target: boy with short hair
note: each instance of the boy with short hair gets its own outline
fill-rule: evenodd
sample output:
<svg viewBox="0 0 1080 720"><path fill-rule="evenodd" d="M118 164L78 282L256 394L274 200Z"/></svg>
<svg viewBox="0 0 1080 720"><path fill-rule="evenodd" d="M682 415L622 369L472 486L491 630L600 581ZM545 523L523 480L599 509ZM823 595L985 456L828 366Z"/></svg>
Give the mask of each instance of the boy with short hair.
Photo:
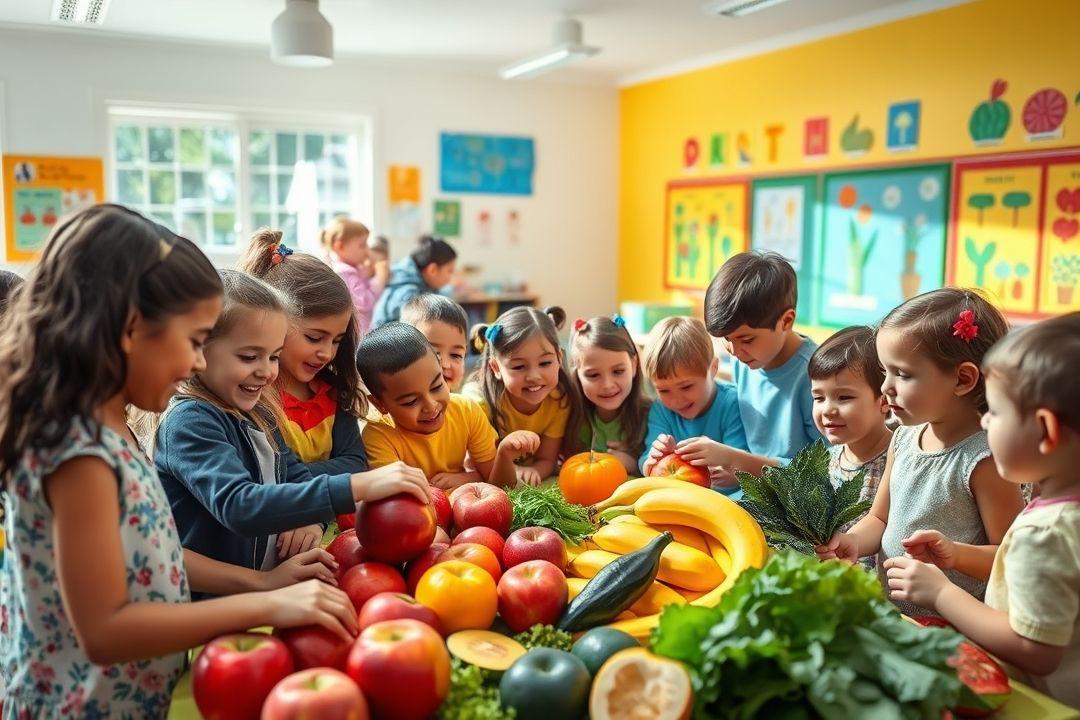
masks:
<svg viewBox="0 0 1080 720"><path fill-rule="evenodd" d="M367 424L362 433L370 467L375 468L400 460L423 471L433 486L450 490L468 482L485 481L505 486L516 485L515 459L535 453L541 441L536 434L526 431L511 432L500 444L482 408L474 401L450 393L435 353L424 336L414 327L393 321L371 331L361 342L357 352L357 367L373 405L387 418ZM467 471L465 467L466 452L476 470Z"/></svg>
<svg viewBox="0 0 1080 720"><path fill-rule="evenodd" d="M466 342L468 331L468 319L465 311L457 302L441 294L428 293L412 298L401 309L401 321L418 329L426 338L438 356L444 379L452 392L458 392L465 374Z"/></svg>
<svg viewBox="0 0 1080 720"><path fill-rule="evenodd" d="M746 450L746 444L735 389L732 385L715 380L718 362L713 349L712 342L701 320L684 317L670 317L660 322L653 330L643 356L643 371L655 388L658 400L650 408L645 439L646 449L638 461L643 474L647 476L662 457L676 451L677 443L703 439L718 441L726 446ZM730 496L742 494L729 468L723 468L718 464L709 466L714 488Z"/></svg>

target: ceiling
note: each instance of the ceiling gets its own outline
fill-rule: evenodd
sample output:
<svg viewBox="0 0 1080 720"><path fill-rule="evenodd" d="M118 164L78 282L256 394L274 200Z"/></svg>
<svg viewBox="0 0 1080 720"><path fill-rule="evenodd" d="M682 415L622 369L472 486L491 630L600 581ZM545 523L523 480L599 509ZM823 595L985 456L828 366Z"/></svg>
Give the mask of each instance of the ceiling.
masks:
<svg viewBox="0 0 1080 720"><path fill-rule="evenodd" d="M611 84L625 83L830 35L968 1L964 0L793 0L735 20L709 15L701 10L706 0L321 0L321 10L334 27L336 54L358 56L374 61L429 64L444 69L493 75L500 66L549 46L553 22L565 12L582 20L586 44L602 46L603 52L587 61L546 77L555 80ZM268 47L271 20L284 9L285 0L111 0L104 26L85 31L103 36L122 35ZM65 27L49 22L52 0L5 0L0 3L0 23L28 24L54 30Z"/></svg>

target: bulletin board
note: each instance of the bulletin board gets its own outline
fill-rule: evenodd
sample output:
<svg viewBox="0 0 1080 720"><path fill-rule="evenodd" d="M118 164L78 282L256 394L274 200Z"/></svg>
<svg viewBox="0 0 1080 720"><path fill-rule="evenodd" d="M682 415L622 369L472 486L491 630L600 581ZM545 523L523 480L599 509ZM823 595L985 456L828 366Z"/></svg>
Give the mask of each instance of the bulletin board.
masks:
<svg viewBox="0 0 1080 720"><path fill-rule="evenodd" d="M103 166L101 158L29 156L4 155L2 165L6 225L5 229L7 260L13 262L31 261L35 259L50 231L61 216L105 200Z"/></svg>
<svg viewBox="0 0 1080 720"><path fill-rule="evenodd" d="M718 181L673 181L667 185L664 263L665 286L671 289L704 290L725 260L733 255L748 249L747 227L749 196L747 182L726 179Z"/></svg>
<svg viewBox="0 0 1080 720"><path fill-rule="evenodd" d="M752 182L751 242L753 248L775 252L786 258L796 271L798 278L799 314L798 321L811 323L812 295L815 273L815 218L818 205L819 177L814 175L756 179Z"/></svg>

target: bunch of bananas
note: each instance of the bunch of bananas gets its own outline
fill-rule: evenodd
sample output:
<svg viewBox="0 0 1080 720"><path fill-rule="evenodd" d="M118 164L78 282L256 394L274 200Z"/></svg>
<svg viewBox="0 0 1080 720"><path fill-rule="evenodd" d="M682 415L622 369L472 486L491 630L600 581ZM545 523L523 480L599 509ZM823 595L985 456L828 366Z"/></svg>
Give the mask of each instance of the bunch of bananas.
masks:
<svg viewBox="0 0 1080 720"><path fill-rule="evenodd" d="M605 524L584 544L569 548L568 580L571 599L603 567L620 555L639 549L661 532L670 531L676 540L664 548L656 581L637 602L612 625L645 642L657 622L660 609L670 603L688 603L713 607L744 569L763 566L769 552L761 528L745 510L722 494L684 481L661 477L648 477L625 482L607 499L596 505L593 510Z"/></svg>

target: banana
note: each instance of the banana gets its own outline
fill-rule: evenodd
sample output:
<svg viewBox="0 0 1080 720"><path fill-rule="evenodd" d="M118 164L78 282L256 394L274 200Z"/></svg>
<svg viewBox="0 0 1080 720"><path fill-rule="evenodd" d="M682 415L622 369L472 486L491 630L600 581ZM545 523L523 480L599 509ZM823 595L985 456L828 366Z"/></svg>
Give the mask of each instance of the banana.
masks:
<svg viewBox="0 0 1080 720"><path fill-rule="evenodd" d="M677 525L657 525L652 527L659 532L671 532L676 542L684 544L699 550L708 555L712 555L707 542L707 537L699 531L693 528Z"/></svg>
<svg viewBox="0 0 1080 720"><path fill-rule="evenodd" d="M610 497L592 506L591 513L595 514L613 507L633 505L641 496L652 490L664 488L679 488L690 483L665 477L645 477L627 481L621 484Z"/></svg>
<svg viewBox="0 0 1080 720"><path fill-rule="evenodd" d="M665 585L655 581L638 600L629 608L638 618L659 613L663 607L669 604L686 604L687 600L680 594Z"/></svg>
<svg viewBox="0 0 1080 720"><path fill-rule="evenodd" d="M584 551L600 549L587 539L577 545L566 544L568 563Z"/></svg>
<svg viewBox="0 0 1080 720"><path fill-rule="evenodd" d="M693 591L681 588L671 588L676 592L687 602L692 602L706 594L705 592Z"/></svg>
<svg viewBox="0 0 1080 720"><path fill-rule="evenodd" d="M580 578L590 579L598 573L605 566L619 557L617 554L602 550L586 550L575 557L569 564L569 570L576 576Z"/></svg>
<svg viewBox="0 0 1080 720"><path fill-rule="evenodd" d="M696 549L673 541L662 552L657 579L688 589L702 591L710 590L723 582L724 575L711 556ZM594 543L604 550L618 554L625 554L641 548L660 534L654 528L628 523L621 523L602 526L591 538Z"/></svg>
<svg viewBox="0 0 1080 720"><path fill-rule="evenodd" d="M635 515L631 514L626 515L620 515L609 520L607 524L611 525L622 524L632 524L642 526L646 526L646 523ZM675 541L679 541L677 537Z"/></svg>
<svg viewBox="0 0 1080 720"><path fill-rule="evenodd" d="M584 588L589 579L573 577L567 577L568 597L567 601L568 603L574 599Z"/></svg>
<svg viewBox="0 0 1080 720"><path fill-rule="evenodd" d="M714 560L726 574L730 574L732 565L732 557L720 542L710 536L704 536L706 540L708 552Z"/></svg>

